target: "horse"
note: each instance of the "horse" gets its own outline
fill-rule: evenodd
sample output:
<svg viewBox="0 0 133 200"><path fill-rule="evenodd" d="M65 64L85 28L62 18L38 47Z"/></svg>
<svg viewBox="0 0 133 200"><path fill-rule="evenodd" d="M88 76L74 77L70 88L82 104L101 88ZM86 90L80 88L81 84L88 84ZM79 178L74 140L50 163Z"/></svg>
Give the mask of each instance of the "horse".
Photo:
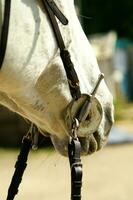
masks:
<svg viewBox="0 0 133 200"><path fill-rule="evenodd" d="M67 18L69 22L67 26L62 25L61 21L57 21L66 47L69 50L74 67L79 79L80 87L82 94L80 100L73 100L66 75L60 55L59 49L57 43L49 18L41 0L19 0L21 1L12 0L8 38L6 52L0 73L0 103L12 111L17 113L37 126L39 131L45 136L50 137L55 148L61 155L67 155L67 146L69 139L72 122L73 117L88 96L91 98L94 88L101 73L98 66L94 52L81 26L76 13L73 0L56 0L54 1L58 7ZM113 98L104 80L102 80L97 90L95 95L92 99L90 108L88 109L88 113L84 121L80 123L79 127L77 131L77 135L81 143L82 149L82 154L86 155L91 154L99 150L105 145L111 128L114 121L114 115ZM2 31L2 27L4 7L5 0L1 0L0 3L0 26Z"/></svg>

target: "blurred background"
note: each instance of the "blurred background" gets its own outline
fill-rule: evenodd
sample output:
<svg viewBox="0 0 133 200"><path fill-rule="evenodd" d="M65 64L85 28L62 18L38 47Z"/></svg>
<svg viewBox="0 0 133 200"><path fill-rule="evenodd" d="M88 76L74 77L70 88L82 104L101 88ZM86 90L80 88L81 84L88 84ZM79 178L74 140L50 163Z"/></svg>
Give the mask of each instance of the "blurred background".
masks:
<svg viewBox="0 0 133 200"><path fill-rule="evenodd" d="M133 193L133 174L132 170L133 166L133 97L133 0L128 0L75 0L75 4L78 16L82 26L94 50L101 70L105 75L105 79L108 86L114 97L115 113L115 123L110 135L108 144L106 146L103 150L89 157L83 158L84 173L83 192L83 198L89 200L127 200L132 199ZM30 166L27 171L25 177L25 181L22 185L20 194L17 199L21 200L25 198L29 198L42 200L43 199L69 199L70 189L70 173L67 158L63 158L51 149L51 142L46 138L41 138L41 146L46 147L40 150L36 153L32 152L30 158ZM13 171L13 164L15 161L18 151L18 146L20 145L23 135L28 131L29 125L25 120L1 106L0 109L0 152L1 161L0 170L0 192L4 200L10 178ZM58 184L56 181L58 176Z"/></svg>
<svg viewBox="0 0 133 200"><path fill-rule="evenodd" d="M115 111L115 118L116 124L120 124L124 129L130 130L130 132L133 132L132 121L133 123L133 24L133 1L131 0L107 0L75 0L78 15L83 28L93 48L98 61L99 66L101 70L105 75L105 79L108 86L114 97ZM89 54L88 57L89 60Z"/></svg>

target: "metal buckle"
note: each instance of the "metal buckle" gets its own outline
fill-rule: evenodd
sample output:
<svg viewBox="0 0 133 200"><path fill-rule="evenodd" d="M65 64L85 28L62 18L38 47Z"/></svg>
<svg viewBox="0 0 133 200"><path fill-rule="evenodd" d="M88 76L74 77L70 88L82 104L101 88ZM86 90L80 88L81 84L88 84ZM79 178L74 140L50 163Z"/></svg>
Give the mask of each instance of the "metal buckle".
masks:
<svg viewBox="0 0 133 200"><path fill-rule="evenodd" d="M77 135L77 131L79 127L79 123L78 119L74 118L73 121L71 131L71 136L72 138L77 140L78 139Z"/></svg>

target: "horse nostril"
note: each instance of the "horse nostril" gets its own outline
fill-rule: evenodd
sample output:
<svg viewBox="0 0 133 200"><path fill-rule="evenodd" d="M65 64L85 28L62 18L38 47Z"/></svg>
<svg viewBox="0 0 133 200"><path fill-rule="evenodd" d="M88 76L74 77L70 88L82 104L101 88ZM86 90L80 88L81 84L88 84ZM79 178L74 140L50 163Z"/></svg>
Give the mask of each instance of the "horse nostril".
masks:
<svg viewBox="0 0 133 200"><path fill-rule="evenodd" d="M101 143L101 138L98 132L96 131L93 135L97 143L97 150L100 150L102 148Z"/></svg>
<svg viewBox="0 0 133 200"><path fill-rule="evenodd" d="M105 109L105 116L107 119L110 125L111 126L112 126L114 122L112 108L109 106L108 105Z"/></svg>
<svg viewBox="0 0 133 200"><path fill-rule="evenodd" d="M114 116L113 109L109 106L111 105L107 105L107 106L104 111L105 113L105 120L106 118L105 127L106 132L105 134L106 138L108 136L111 128L114 122L114 118L113 114Z"/></svg>

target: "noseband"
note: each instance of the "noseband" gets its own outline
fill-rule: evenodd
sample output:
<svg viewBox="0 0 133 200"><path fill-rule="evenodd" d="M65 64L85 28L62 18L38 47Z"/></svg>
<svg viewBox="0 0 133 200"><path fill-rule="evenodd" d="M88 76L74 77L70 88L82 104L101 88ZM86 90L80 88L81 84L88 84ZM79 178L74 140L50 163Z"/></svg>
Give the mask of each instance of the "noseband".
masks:
<svg viewBox="0 0 133 200"><path fill-rule="evenodd" d="M80 156L81 147L80 143L78 139L77 132L79 125L79 123L86 119L86 111L88 108L92 98L93 98L102 79L104 78L101 74L92 93L86 100L79 111L77 115L73 118L72 123L70 135L70 141L68 145L68 155L70 164L71 174L71 200L81 200L82 173L82 166ZM60 51L60 55L66 74L70 91L73 101L77 101L81 96L80 86L78 77L73 65L69 51L67 50L62 36L60 30L57 19L64 25L69 24L67 19L57 6L53 0L40 0L44 8L44 12L46 11L50 21ZM18 188L22 178L25 169L27 164L26 164L28 156L31 146L35 147L37 142L36 135L36 130L32 130L23 140L21 149L15 168L16 168L10 185L8 192L7 200L13 200L18 191ZM0 46L0 68L1 70L4 59L6 50L8 36L10 16L11 4L11 0L5 0L4 17L1 35Z"/></svg>

